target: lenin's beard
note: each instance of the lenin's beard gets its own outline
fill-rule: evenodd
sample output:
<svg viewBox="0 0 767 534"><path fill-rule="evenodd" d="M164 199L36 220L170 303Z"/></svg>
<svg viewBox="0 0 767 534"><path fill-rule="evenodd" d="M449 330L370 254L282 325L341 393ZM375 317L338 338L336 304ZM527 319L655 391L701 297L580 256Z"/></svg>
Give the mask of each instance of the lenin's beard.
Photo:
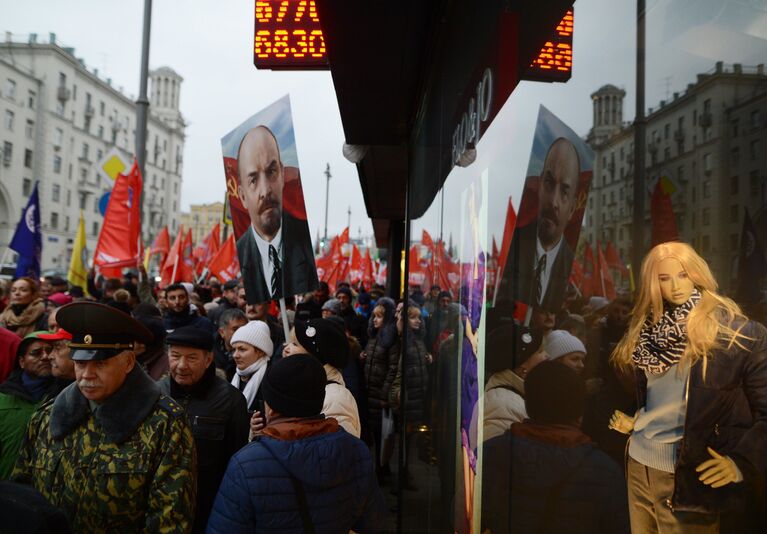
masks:
<svg viewBox="0 0 767 534"><path fill-rule="evenodd" d="M275 197L270 195L263 199L259 206L257 217L258 217L256 228L259 232L268 236L274 236L280 228L281 224L282 214L281 203Z"/></svg>

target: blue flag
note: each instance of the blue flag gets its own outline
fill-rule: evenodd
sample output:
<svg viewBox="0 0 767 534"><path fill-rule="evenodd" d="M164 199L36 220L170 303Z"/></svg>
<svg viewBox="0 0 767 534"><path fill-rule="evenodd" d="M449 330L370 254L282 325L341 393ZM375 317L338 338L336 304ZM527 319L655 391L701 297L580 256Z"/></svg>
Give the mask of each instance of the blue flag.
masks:
<svg viewBox="0 0 767 534"><path fill-rule="evenodd" d="M14 235L8 247L18 253L19 257L17 261L16 277L28 276L37 280L40 275L40 267L42 247L42 236L40 226L40 218L38 186L35 182L34 189L15 231Z"/></svg>

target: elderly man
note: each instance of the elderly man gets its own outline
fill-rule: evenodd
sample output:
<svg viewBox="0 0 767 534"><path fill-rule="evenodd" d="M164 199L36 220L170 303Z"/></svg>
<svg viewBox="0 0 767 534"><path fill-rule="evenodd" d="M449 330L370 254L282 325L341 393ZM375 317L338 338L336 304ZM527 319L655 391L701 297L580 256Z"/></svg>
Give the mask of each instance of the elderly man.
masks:
<svg viewBox="0 0 767 534"><path fill-rule="evenodd" d="M75 366L76 381L34 414L28 426L24 443L12 475L14 481L32 485L54 506L63 511L74 532L187 532L191 529L194 513L196 478L196 451L193 438L182 407L161 392L159 386L137 365L133 347L135 341L147 344L151 342L151 333L133 318L111 307L89 302L76 302L61 308L58 313L59 325L74 336L70 345Z"/></svg>
<svg viewBox="0 0 767 534"><path fill-rule="evenodd" d="M59 329L55 332L47 332L38 334L39 339L46 341L52 344L52 349L49 353L45 352L45 357L49 362L51 370L51 374L55 383L52 394L48 395L46 399L52 398L70 384L75 381L76 376L74 368L74 363L71 358L71 351L69 347L69 343L73 337L63 329Z"/></svg>
<svg viewBox="0 0 767 534"><path fill-rule="evenodd" d="M545 158L539 182L537 218L536 222L517 228L512 239L512 250L504 270L504 292L511 290L511 300L520 301L528 305L525 324L529 324L533 306L555 311L561 309L574 255L563 234L577 206L580 166L579 158L575 146L566 138L558 138L552 143Z"/></svg>
<svg viewBox="0 0 767 534"><path fill-rule="evenodd" d="M206 331L193 327L182 327L169 334L167 339L170 374L158 382L163 393L170 396L185 408L198 452L197 478L198 482L196 513L193 532L203 532L219 486L231 456L247 443L249 423L245 399L239 391L216 375L213 360L213 337Z"/></svg>
<svg viewBox="0 0 767 534"><path fill-rule="evenodd" d="M44 400L52 386L51 366L46 356L52 349L51 342L39 339L40 332L34 332L29 334L22 340L17 349L17 367L0 387L0 481L8 478L16 460L28 422L34 411Z"/></svg>
<svg viewBox="0 0 767 534"><path fill-rule="evenodd" d="M195 311L191 309L189 292L181 283L169 285L166 289L166 298L168 307L164 315L164 324L167 332L171 333L174 329L186 326L193 326L204 329L213 334L215 329L209 319L200 315Z"/></svg>
<svg viewBox="0 0 767 534"><path fill-rule="evenodd" d="M277 140L273 133L265 126L258 126L249 130L242 139L237 156L239 182L238 186L239 196L250 217L251 227L237 240L237 250L248 304L254 304L313 290L318 284L311 239L306 221L296 218L283 209L283 189L285 182L285 172Z"/></svg>

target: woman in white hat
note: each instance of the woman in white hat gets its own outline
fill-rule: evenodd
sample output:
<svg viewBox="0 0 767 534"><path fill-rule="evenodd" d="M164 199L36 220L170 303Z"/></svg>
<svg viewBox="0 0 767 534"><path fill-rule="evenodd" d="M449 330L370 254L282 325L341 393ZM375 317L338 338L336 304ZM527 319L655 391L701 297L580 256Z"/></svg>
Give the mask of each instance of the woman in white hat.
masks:
<svg viewBox="0 0 767 534"><path fill-rule="evenodd" d="M239 328L233 335L230 342L234 350L233 357L236 367L236 372L232 380L231 384L239 389L245 396L249 413L259 412L264 413L263 400L260 390L260 385L266 372L270 357L273 352L273 346L268 325L262 321L252 321Z"/></svg>

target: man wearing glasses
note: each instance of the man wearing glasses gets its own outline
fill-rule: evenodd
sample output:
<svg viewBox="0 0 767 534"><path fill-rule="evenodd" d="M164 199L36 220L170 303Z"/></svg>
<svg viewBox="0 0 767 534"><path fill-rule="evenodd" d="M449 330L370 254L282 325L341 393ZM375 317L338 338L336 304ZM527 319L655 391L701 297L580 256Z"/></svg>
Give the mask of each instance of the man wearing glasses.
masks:
<svg viewBox="0 0 767 534"><path fill-rule="evenodd" d="M0 387L0 480L8 479L15 462L31 415L47 396L52 385L53 381L49 356L53 349L53 342L41 339L41 335L48 332L40 331L28 334L21 342L17 350L16 365L10 376Z"/></svg>

